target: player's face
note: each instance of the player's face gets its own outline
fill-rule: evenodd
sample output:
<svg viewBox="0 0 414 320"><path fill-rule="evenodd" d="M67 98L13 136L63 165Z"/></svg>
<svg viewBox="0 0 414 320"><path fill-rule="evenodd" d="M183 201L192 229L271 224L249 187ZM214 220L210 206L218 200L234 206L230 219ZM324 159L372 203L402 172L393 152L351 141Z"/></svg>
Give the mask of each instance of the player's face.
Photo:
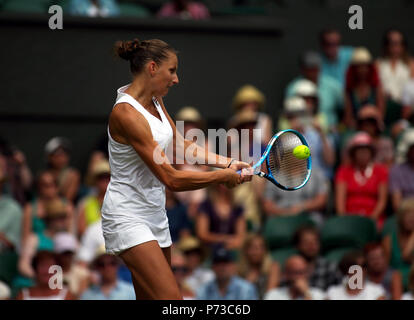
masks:
<svg viewBox="0 0 414 320"><path fill-rule="evenodd" d="M156 95L162 97L166 95L171 87L179 82L177 74L178 62L177 56L173 53L169 53L167 59L162 61L157 67L155 72L154 79L156 91Z"/></svg>

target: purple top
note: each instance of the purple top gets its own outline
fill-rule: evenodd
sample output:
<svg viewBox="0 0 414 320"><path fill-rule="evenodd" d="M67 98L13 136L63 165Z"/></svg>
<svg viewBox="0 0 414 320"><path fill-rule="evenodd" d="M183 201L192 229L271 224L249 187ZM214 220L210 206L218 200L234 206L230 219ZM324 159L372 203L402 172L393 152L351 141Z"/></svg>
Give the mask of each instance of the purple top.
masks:
<svg viewBox="0 0 414 320"><path fill-rule="evenodd" d="M407 163L397 165L393 166L390 172L390 192L396 192L398 191L402 193L403 198L412 197L414 196L414 168Z"/></svg>
<svg viewBox="0 0 414 320"><path fill-rule="evenodd" d="M200 205L199 211L207 215L210 221L209 227L209 231L213 233L224 234L235 234L236 232L235 227L237 219L243 215L243 208L239 206L234 206L228 218L224 220L218 215L213 206L210 200L207 200Z"/></svg>

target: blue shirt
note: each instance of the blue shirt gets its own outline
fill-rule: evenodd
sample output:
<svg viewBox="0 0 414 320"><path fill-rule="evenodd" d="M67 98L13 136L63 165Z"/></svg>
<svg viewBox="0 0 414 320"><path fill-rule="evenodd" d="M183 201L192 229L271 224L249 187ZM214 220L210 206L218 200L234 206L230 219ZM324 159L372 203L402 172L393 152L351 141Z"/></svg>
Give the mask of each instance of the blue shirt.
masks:
<svg viewBox="0 0 414 320"><path fill-rule="evenodd" d="M328 126L335 126L338 122L338 111L343 108L343 91L340 83L331 77L321 74L319 74L317 86L318 97L319 103L319 112L323 114L326 118ZM286 89L286 97L290 97L295 95L294 90L296 82L303 79L303 77L298 77L289 83Z"/></svg>
<svg viewBox="0 0 414 320"><path fill-rule="evenodd" d="M339 82L342 88L344 87L345 81L346 72L349 66L353 53L353 47L345 46L341 46L338 51L337 60L335 61L328 60L326 56L322 55L321 54L322 60L321 73L326 76L332 77Z"/></svg>
<svg viewBox="0 0 414 320"><path fill-rule="evenodd" d="M95 286L97 285L92 286L88 289L81 295L80 300L135 300L136 298L133 286L130 284L121 280L118 280L116 285L110 292L108 296L104 295L101 290L100 286Z"/></svg>
<svg viewBox="0 0 414 320"><path fill-rule="evenodd" d="M220 293L216 280L213 280L207 283L199 289L197 296L197 300L258 300L258 295L256 289L253 284L237 276L231 277L231 279L226 292L224 296Z"/></svg>
<svg viewBox="0 0 414 320"><path fill-rule="evenodd" d="M326 178L331 179L333 176L333 168L325 163L323 156L323 146L322 139L318 131L312 127L307 127L303 134L309 145L312 157L312 166L319 167L323 172ZM328 142L333 148L333 142L330 136L328 136Z"/></svg>

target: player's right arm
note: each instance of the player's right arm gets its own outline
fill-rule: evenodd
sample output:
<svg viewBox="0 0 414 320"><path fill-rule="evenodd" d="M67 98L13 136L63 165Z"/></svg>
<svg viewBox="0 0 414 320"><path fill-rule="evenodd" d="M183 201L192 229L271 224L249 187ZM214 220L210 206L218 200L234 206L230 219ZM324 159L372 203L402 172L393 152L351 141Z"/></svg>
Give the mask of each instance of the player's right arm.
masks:
<svg viewBox="0 0 414 320"><path fill-rule="evenodd" d="M120 103L112 111L109 121L109 127L110 133L113 139L120 143L131 145L157 178L172 191L180 191L193 190L203 188L211 184L222 183L229 187L233 187L241 183L241 176L231 169L226 169L210 172L193 172L176 170L170 163L161 148L153 138L149 124L142 114L126 103ZM159 164L154 160L154 155L161 156L164 160Z"/></svg>

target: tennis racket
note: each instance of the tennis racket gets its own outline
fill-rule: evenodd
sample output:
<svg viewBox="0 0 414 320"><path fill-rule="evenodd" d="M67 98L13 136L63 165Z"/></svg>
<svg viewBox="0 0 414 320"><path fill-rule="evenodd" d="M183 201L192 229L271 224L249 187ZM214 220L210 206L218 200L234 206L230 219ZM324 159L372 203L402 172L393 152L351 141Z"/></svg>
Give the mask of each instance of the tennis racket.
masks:
<svg viewBox="0 0 414 320"><path fill-rule="evenodd" d="M288 129L279 132L273 136L260 159L250 170L245 171L254 174L267 179L281 189L290 191L299 189L305 186L311 175L311 155L305 159L300 159L293 154L293 150L298 146L304 145L309 147L307 142L302 134L292 129ZM267 168L267 173L261 171L262 163L265 163ZM241 170L236 171L241 174Z"/></svg>

